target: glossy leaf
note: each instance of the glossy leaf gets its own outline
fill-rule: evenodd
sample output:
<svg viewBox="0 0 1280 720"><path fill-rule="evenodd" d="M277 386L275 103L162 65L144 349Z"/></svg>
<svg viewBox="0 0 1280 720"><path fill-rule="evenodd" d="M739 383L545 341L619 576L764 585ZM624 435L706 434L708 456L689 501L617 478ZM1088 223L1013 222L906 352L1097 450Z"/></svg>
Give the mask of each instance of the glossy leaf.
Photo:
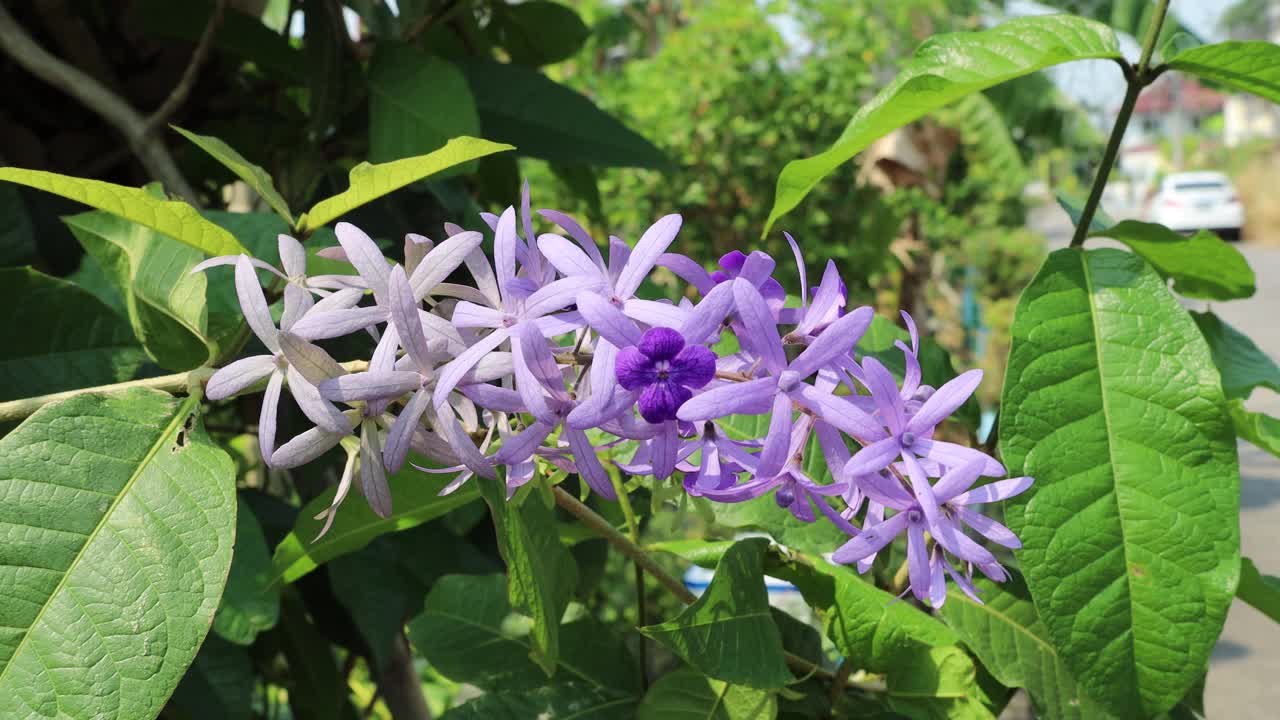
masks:
<svg viewBox="0 0 1280 720"><path fill-rule="evenodd" d="M355 209L389 193L452 167L498 152L515 149L511 146L472 137L458 137L450 140L444 147L427 154L374 165L366 162L356 166L349 172L349 187L346 191L317 203L298 223L303 230L311 231L321 227Z"/></svg>
<svg viewBox="0 0 1280 720"><path fill-rule="evenodd" d="M1068 214L1073 227L1079 226L1083 213L1084 202L1082 198L1059 191L1055 193L1055 198L1060 207ZM1095 208L1095 211L1090 223L1089 233L1099 233L1117 224L1105 211L1101 206Z"/></svg>
<svg viewBox="0 0 1280 720"><path fill-rule="evenodd" d="M252 699L256 684L253 667L247 649L231 643L217 636L209 636L205 641L192 664L174 692L169 704L178 710L177 715L184 720L249 720L252 715Z"/></svg>
<svg viewBox="0 0 1280 720"><path fill-rule="evenodd" d="M575 720L614 720L631 716L637 703L636 697L573 682L548 685L529 691L490 692L443 713L440 720L526 720L530 718L571 718Z"/></svg>
<svg viewBox="0 0 1280 720"><path fill-rule="evenodd" d="M528 690L547 685L547 674L531 657L533 647L527 620L520 624L512 614L503 575L448 575L437 581L427 597L424 612L409 623L410 636L417 650L443 675L457 682L465 682L491 691ZM556 683L571 682L608 690L637 691L638 670L619 637L590 617L561 626L561 651L557 659Z"/></svg>
<svg viewBox="0 0 1280 720"><path fill-rule="evenodd" d="M777 716L777 698L775 692L738 685L734 685L706 676L694 669L686 667L667 673L655 683L645 695L636 714L637 720L769 720Z"/></svg>
<svg viewBox="0 0 1280 720"><path fill-rule="evenodd" d="M1237 597L1263 613L1276 622L1280 622L1280 578L1273 576L1261 574L1254 563L1250 558L1244 557L1241 561L1241 572L1239 585L1237 591Z"/></svg>
<svg viewBox="0 0 1280 720"><path fill-rule="evenodd" d="M581 49L591 32L576 12L563 4L546 0L531 0L517 4L495 6L494 22L490 29L494 34L496 43L501 44L515 62L533 66L552 64L570 58Z"/></svg>
<svg viewBox="0 0 1280 720"><path fill-rule="evenodd" d="M597 166L664 168L669 163L661 152L647 140L595 105L590 99L530 68L491 61L471 60L459 65L469 83L479 111L483 133L487 137L516 146L521 154L559 163L584 163Z"/></svg>
<svg viewBox="0 0 1280 720"><path fill-rule="evenodd" d="M479 135L480 124L471 92L463 75L449 61L428 55L410 46L393 42L379 43L369 75L370 99L370 162L385 162L427 153L440 148L453 137ZM459 172L475 166L473 162L458 167Z"/></svg>
<svg viewBox="0 0 1280 720"><path fill-rule="evenodd" d="M1211 300L1227 300L1251 297L1256 290L1254 272L1240 251L1210 232L1201 231L1190 237L1183 236L1161 225L1133 220L1128 220L1093 234L1122 242L1144 258L1163 278L1172 279L1174 291L1188 297Z"/></svg>
<svg viewBox="0 0 1280 720"><path fill-rule="evenodd" d="M29 268L2 268L0 272L0 306L6 309L5 325L13 330L0 346L0 401L122 381L131 378L146 358L127 323L86 291L68 282L45 275ZM31 328L39 331L21 332L17 328Z"/></svg>
<svg viewBox="0 0 1280 720"><path fill-rule="evenodd" d="M1211 311L1190 313L1209 346L1214 363L1220 372L1222 389L1227 399L1247 399L1256 387L1265 387L1280 393L1280 365L1254 343L1250 338L1222 320Z"/></svg>
<svg viewBox="0 0 1280 720"><path fill-rule="evenodd" d="M1280 46L1270 42L1260 41L1229 41L1187 49L1168 59L1166 64L1172 69L1193 74L1221 84L1233 89L1258 95L1272 102L1280 102Z"/></svg>
<svg viewBox="0 0 1280 720"><path fill-rule="evenodd" d="M1262 413L1251 412L1245 409L1243 402L1239 400L1233 400L1228 404L1228 408L1234 429L1238 437L1280 458L1280 420Z"/></svg>
<svg viewBox="0 0 1280 720"><path fill-rule="evenodd" d="M12 167L0 167L0 179L24 185L62 196L136 223L163 235L186 244L208 255L231 255L247 252L231 234L201 216L197 210L185 202L157 197L145 189L123 186L96 180L67 176L49 172Z"/></svg>
<svg viewBox="0 0 1280 720"><path fill-rule="evenodd" d="M250 162L234 149L217 137L200 135L173 125L174 130L188 139L230 170L263 198L273 210L292 227L293 221L292 214L286 202L276 189L270 175L261 167Z"/></svg>
<svg viewBox="0 0 1280 720"><path fill-rule="evenodd" d="M132 720L154 718L182 677L208 631L229 569L235 522L234 466L230 458L210 441L197 420L198 398L177 399L156 391L138 389L109 395L87 394L43 407L0 443L0 621L0 718L58 717Z"/></svg>
<svg viewBox="0 0 1280 720"><path fill-rule="evenodd" d="M270 555L261 526L244 500L239 498L237 511L236 540L232 562L222 600L214 619L213 629L221 638L239 645L250 645L259 633L274 628L279 616L279 592L270 586Z"/></svg>
<svg viewBox="0 0 1280 720"><path fill-rule="evenodd" d="M393 501L393 513L385 518L378 516L360 497L352 497L342 504L328 533L316 541L325 521L314 519L317 514L329 507L337 488L331 488L314 499L300 510L296 526L276 547L272 559L272 584L291 583L333 558L366 546L371 540L383 534L414 527L477 499L476 483L467 483L450 495L441 496L437 493L454 478L448 475L424 474L407 464L405 468L387 478Z"/></svg>
<svg viewBox="0 0 1280 720"><path fill-rule="evenodd" d="M1010 473L1035 477L1032 489L1006 504L1006 521L1025 543L1017 555L1051 639L1087 694L1119 716L1154 715L1173 707L1204 670L1230 604L1239 569L1239 481L1235 442L1207 344L1162 279L1138 257L1124 251L1063 249L1052 254L1022 296L1013 322L1011 355L1003 395L1000 442Z"/></svg>
<svg viewBox="0 0 1280 720"><path fill-rule="evenodd" d="M949 589L947 601L939 613L994 677L1005 686L1026 688L1042 717L1091 719L1107 717L1107 713L1081 693L1074 678L1059 657L1021 579L1016 576L1006 583L998 584L983 578L975 581L984 604L977 603L954 587Z"/></svg>
<svg viewBox="0 0 1280 720"><path fill-rule="evenodd" d="M1121 57L1114 32L1102 23L1066 15L1043 15L1013 19L986 31L939 34L925 42L890 84L860 108L831 148L815 156L789 162L778 178L774 204L764 229L766 235L778 218L797 206L818 182L880 137L962 97L1003 82L1055 65L1076 60Z"/></svg>
<svg viewBox="0 0 1280 720"><path fill-rule="evenodd" d="M104 212L91 212L62 218L72 233L124 296L128 318L135 335L149 356L166 369L177 371L187 370L204 364L217 353L218 344L238 327L239 319L225 314L220 324L210 328L206 300L208 282L203 273L190 274L189 270L203 259L202 254L138 224Z"/></svg>
<svg viewBox="0 0 1280 720"><path fill-rule="evenodd" d="M911 718L962 718L974 720L995 720L994 715L984 707L978 696L976 669L972 660L963 650L955 646L934 647L905 659L894 667L887 677L886 685L888 706L894 711Z"/></svg>
<svg viewBox="0 0 1280 720"><path fill-rule="evenodd" d="M738 542L725 553L716 567L716 572L707 590L677 617L665 623L640 628L641 632L661 643L701 672L722 681L765 689L780 688L792 678L785 663L781 636L771 616L763 576L763 557L769 543L765 538L752 538Z"/></svg>
<svg viewBox="0 0 1280 720"><path fill-rule="evenodd" d="M577 566L567 548L560 541L553 509L545 504L540 494L525 495L523 502L509 502L506 497L505 482L500 482L505 473L499 470L499 482L481 480L476 483L490 511L497 537L498 548L508 570L508 593L511 606L534 620L530 636L533 650L532 657L549 676L554 675L559 651L559 624L577 583Z"/></svg>

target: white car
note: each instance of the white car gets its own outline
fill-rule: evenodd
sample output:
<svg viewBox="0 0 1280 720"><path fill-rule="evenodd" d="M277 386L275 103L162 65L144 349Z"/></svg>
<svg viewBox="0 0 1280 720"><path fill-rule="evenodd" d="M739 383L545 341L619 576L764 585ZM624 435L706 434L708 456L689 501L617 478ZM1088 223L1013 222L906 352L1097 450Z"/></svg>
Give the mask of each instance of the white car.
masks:
<svg viewBox="0 0 1280 720"><path fill-rule="evenodd" d="M1234 186L1224 174L1216 172L1185 172L1167 176L1152 200L1149 213L1151 221L1162 224L1178 232L1192 232L1203 229L1213 231L1227 239L1238 239L1245 220L1244 210Z"/></svg>

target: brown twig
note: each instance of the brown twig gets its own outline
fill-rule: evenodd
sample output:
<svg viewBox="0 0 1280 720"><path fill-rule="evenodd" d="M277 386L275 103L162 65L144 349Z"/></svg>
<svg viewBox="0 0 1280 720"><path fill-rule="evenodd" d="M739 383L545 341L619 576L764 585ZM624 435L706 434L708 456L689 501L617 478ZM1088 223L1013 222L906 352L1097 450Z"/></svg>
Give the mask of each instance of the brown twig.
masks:
<svg viewBox="0 0 1280 720"><path fill-rule="evenodd" d="M186 100L194 86L197 77L209 55L216 35L222 23L226 10L227 0L217 0L214 10L182 76L169 95L162 103L147 119L141 133L144 138L149 136L166 123Z"/></svg>

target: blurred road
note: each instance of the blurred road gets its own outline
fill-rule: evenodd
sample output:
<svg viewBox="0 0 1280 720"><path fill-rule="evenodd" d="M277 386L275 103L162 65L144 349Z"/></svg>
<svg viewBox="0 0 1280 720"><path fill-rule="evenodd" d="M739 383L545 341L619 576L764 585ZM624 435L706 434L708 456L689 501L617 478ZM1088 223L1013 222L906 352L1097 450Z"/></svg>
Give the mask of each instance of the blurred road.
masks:
<svg viewBox="0 0 1280 720"><path fill-rule="evenodd" d="M1224 632L1212 656L1206 694L1206 711L1209 718L1231 718L1235 720L1271 720L1280 714L1280 626L1246 604L1236 601L1231 609ZM1239 446L1242 478L1241 523L1243 554L1253 559L1262 573L1280 576L1280 460L1242 441ZM1257 277L1257 294L1245 300L1214 304L1212 311L1253 339L1271 358L1280 357L1280 248L1242 244L1238 246L1253 267ZM1030 216L1029 225L1049 238L1050 250L1068 246L1072 227L1065 213L1055 205L1038 209ZM1280 417L1280 394L1258 388L1247 403L1249 409ZM1188 302L1196 310L1204 310L1206 302ZM1117 219L1127 216L1124 212L1110 212ZM1101 245L1106 241L1090 240L1089 246Z"/></svg>

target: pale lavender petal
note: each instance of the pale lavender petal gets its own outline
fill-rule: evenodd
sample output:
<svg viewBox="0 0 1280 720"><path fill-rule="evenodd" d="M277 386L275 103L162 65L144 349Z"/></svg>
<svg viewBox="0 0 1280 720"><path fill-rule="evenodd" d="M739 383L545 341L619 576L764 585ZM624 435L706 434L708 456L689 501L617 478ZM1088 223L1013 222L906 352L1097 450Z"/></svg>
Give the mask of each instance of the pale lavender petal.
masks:
<svg viewBox="0 0 1280 720"><path fill-rule="evenodd" d="M580 476L594 492L609 500L617 500L617 495L607 472L602 465L595 449L591 444L586 434L581 430L566 428L562 434L568 442L570 450L573 454L575 465Z"/></svg>
<svg viewBox="0 0 1280 720"><path fill-rule="evenodd" d="M656 264L670 270L679 277L697 289L704 297L717 286L711 276L701 265L684 255L673 253L665 253L659 256Z"/></svg>
<svg viewBox="0 0 1280 720"><path fill-rule="evenodd" d="M495 464L504 465L513 464L529 459L534 453L537 447L543 443L555 427L553 423L537 421L513 436L505 440L493 458Z"/></svg>
<svg viewBox="0 0 1280 720"><path fill-rule="evenodd" d="M958 587L971 599L980 606L985 604L981 599L978 594L977 588L972 584L970 578L961 573L946 559L945 555L940 554L939 557L945 569L955 582Z"/></svg>
<svg viewBox="0 0 1280 720"><path fill-rule="evenodd" d="M624 302L622 310L625 315L641 322L652 326L681 327L687 322L690 312L666 302L662 302L630 298Z"/></svg>
<svg viewBox="0 0 1280 720"><path fill-rule="evenodd" d="M507 294L506 288L515 277L516 271L516 246L517 246L515 209L509 206L502 214L494 229L495 234L494 243L494 261L498 286L502 289L504 301Z"/></svg>
<svg viewBox="0 0 1280 720"><path fill-rule="evenodd" d="M795 260L799 277L800 287L800 293L801 309L807 309L809 300L808 295L807 271L802 253L797 243L789 232L784 231L783 234L789 245Z"/></svg>
<svg viewBox="0 0 1280 720"><path fill-rule="evenodd" d="M850 452L842 437L836 429L828 423L820 421L814 424L814 432L817 436L827 466L834 475L843 474L844 468L850 458Z"/></svg>
<svg viewBox="0 0 1280 720"><path fill-rule="evenodd" d="M467 382L486 383L501 379L513 373L513 362L511 353L495 351L484 356L465 377Z"/></svg>
<svg viewBox="0 0 1280 720"><path fill-rule="evenodd" d="M564 213L556 210L543 209L538 211L541 216L563 228L581 247L586 253L592 262L602 273L605 269L606 265L593 238L588 233L576 220ZM546 249L542 250L546 255Z"/></svg>
<svg viewBox="0 0 1280 720"><path fill-rule="evenodd" d="M921 457L931 460L948 467L963 465L976 457L985 460L981 475L992 477L1004 476L1007 472L1005 467L993 458L978 450L953 443L922 438L917 438L912 446L912 452Z"/></svg>
<svg viewBox="0 0 1280 720"><path fill-rule="evenodd" d="M406 233L404 237L404 247L405 267L411 276L420 265L422 261L434 246L433 241L422 235L415 233Z"/></svg>
<svg viewBox="0 0 1280 720"><path fill-rule="evenodd" d="M901 397L910 398L914 395L919 387L922 373L920 364L916 353L899 340L895 342L895 346L903 351L905 363L904 377L901 390Z"/></svg>
<svg viewBox="0 0 1280 720"><path fill-rule="evenodd" d="M443 407L435 403L436 415L433 426L444 438L449 446L467 468L472 472L486 478L495 478L496 474L492 464L476 447L470 437L459 423L446 403Z"/></svg>
<svg viewBox="0 0 1280 720"><path fill-rule="evenodd" d="M873 313L869 307L863 307L837 320L826 329L790 364L789 369L795 372L803 378L812 375L837 357L855 346L872 321ZM893 392L896 396L896 385Z"/></svg>
<svg viewBox="0 0 1280 720"><path fill-rule="evenodd" d="M896 436L903 432L905 422L903 405L898 386L890 372L874 357L867 357L863 359L864 381L884 423L888 426L891 433Z"/></svg>
<svg viewBox="0 0 1280 720"><path fill-rule="evenodd" d="M550 263L564 276L581 276L591 278L603 278L603 271L601 267L593 263L591 259L576 245L560 235L550 234L544 234L538 237L538 247Z"/></svg>
<svg viewBox="0 0 1280 720"><path fill-rule="evenodd" d="M511 345L516 388L522 399L528 412L541 422L555 426L557 419L548 404L544 387L529 365L530 361L526 357L526 332L522 332L523 328L517 328L517 332L513 333Z"/></svg>
<svg viewBox="0 0 1280 720"><path fill-rule="evenodd" d="M600 281L581 277L569 277L550 283L539 289L527 298L524 305L524 318L533 319L564 308L574 303L578 294L584 291L590 291L600 286Z"/></svg>
<svg viewBox="0 0 1280 720"><path fill-rule="evenodd" d="M290 328L291 332L305 339L311 340L326 339L344 336L388 320L386 306L373 306L318 312L314 309L299 320Z"/></svg>
<svg viewBox="0 0 1280 720"><path fill-rule="evenodd" d="M427 458L435 463L451 467L451 471L455 472L463 468L456 454L441 435L418 426L414 429L410 441L410 446L413 451ZM422 467L414 464L416 468L423 469ZM470 470L466 474L471 475Z"/></svg>
<svg viewBox="0 0 1280 720"><path fill-rule="evenodd" d="M955 508L958 518L965 523L990 540L1005 547L1012 549L1020 549L1022 545L1019 539L1010 529L997 521L964 507Z"/></svg>
<svg viewBox="0 0 1280 720"><path fill-rule="evenodd" d="M396 265L389 274L387 299L391 322L396 328L402 345L420 372L428 372L433 366L432 356L419 316L419 302L415 297L414 290L403 267Z"/></svg>
<svg viewBox="0 0 1280 720"><path fill-rule="evenodd" d="M379 516L385 518L390 516L392 511L392 501L382 461L382 455L376 423L371 420L366 420L361 435L360 469L361 489L372 510Z"/></svg>
<svg viewBox="0 0 1280 720"><path fill-rule="evenodd" d="M626 242L615 236L610 235L608 244L609 250L608 269L608 275L615 286L622 271L626 266L631 256L631 249Z"/></svg>
<svg viewBox="0 0 1280 720"><path fill-rule="evenodd" d="M279 234L277 238L278 250L285 275L296 278L306 275L306 252L302 245L294 238L286 234Z"/></svg>
<svg viewBox="0 0 1280 720"><path fill-rule="evenodd" d="M705 497L715 502L728 503L744 502L762 496L775 487L782 483L782 478L775 476L769 477L761 476L740 484L734 484L719 488L703 488L691 493L698 496Z"/></svg>
<svg viewBox="0 0 1280 720"><path fill-rule="evenodd" d="M932 579L929 564L928 552L924 535L924 527L922 523L909 523L907 528L908 540L907 550L910 587L913 595L922 602L929 598L929 587Z"/></svg>
<svg viewBox="0 0 1280 720"><path fill-rule="evenodd" d="M907 424L906 429L918 435L926 435L932 431L935 426L950 415L968 399L981 382L984 372L978 368L961 374L949 381L936 391L910 419Z"/></svg>
<svg viewBox="0 0 1280 720"><path fill-rule="evenodd" d="M947 503L958 495L968 490L976 481L985 465L984 459L980 457L974 457L964 464L953 466L944 474L934 486L934 494L939 503Z"/></svg>
<svg viewBox="0 0 1280 720"><path fill-rule="evenodd" d="M585 323L579 313L571 311L540 317L533 321L545 337L553 337L574 332L583 327Z"/></svg>
<svg viewBox="0 0 1280 720"><path fill-rule="evenodd" d="M769 426L759 458L756 474L765 477L777 475L788 459L791 443L791 433L793 421L792 410L792 401L788 395L781 393L773 396L772 411Z"/></svg>
<svg viewBox="0 0 1280 720"><path fill-rule="evenodd" d="M692 345L699 345L711 339L719 332L725 318L733 307L733 289L731 284L725 283L716 286L704 295L703 299L689 313L687 319L679 328L686 341Z"/></svg>
<svg viewBox="0 0 1280 720"><path fill-rule="evenodd" d="M675 422L665 422L651 441L651 462L655 479L664 480L669 477L674 471L677 460L679 441Z"/></svg>
<svg viewBox="0 0 1280 720"><path fill-rule="evenodd" d="M733 280L735 306L747 333L739 339L742 344L763 361L766 368L773 374L781 374L787 366L782 343L772 314L756 287L744 279Z"/></svg>
<svg viewBox="0 0 1280 720"><path fill-rule="evenodd" d="M494 328L503 327L504 312L465 301L456 303L452 317L453 325L458 328Z"/></svg>
<svg viewBox="0 0 1280 720"><path fill-rule="evenodd" d="M615 371L617 350L615 346L606 339L600 338L595 344L588 377L589 394L576 411L584 405L591 406L592 409L583 412L594 413L599 411L608 405L618 384ZM581 425L570 425L581 429Z"/></svg>
<svg viewBox="0 0 1280 720"><path fill-rule="evenodd" d="M477 232L465 232L448 238L433 249L419 262L409 279L414 298L419 300L431 293L434 288L464 263L467 257L481 245L484 236Z"/></svg>
<svg viewBox="0 0 1280 720"><path fill-rule="evenodd" d="M383 461L391 472L398 472L403 466L410 448L414 432L420 427L420 418L430 405L430 393L423 389L415 392L397 417L388 433L383 453Z"/></svg>
<svg viewBox="0 0 1280 720"><path fill-rule="evenodd" d="M316 425L331 432L349 432L352 424L337 407L321 396L316 386L306 380L295 367L289 366L286 371L290 393L304 414Z"/></svg>
<svg viewBox="0 0 1280 720"><path fill-rule="evenodd" d="M776 265L775 261L767 254L760 251L754 251L744 259L737 275L754 286L763 290L760 286L768 281Z"/></svg>
<svg viewBox="0 0 1280 720"><path fill-rule="evenodd" d="M881 472L851 477L851 481L857 484L866 496L877 504L897 510L906 510L915 504L915 500L902 486L896 479L887 476Z"/></svg>
<svg viewBox="0 0 1280 720"><path fill-rule="evenodd" d="M822 419L863 443L870 443L887 436L881 424L871 416L848 399L819 390L808 385L801 385L798 393L792 395L800 404L814 412Z"/></svg>
<svg viewBox="0 0 1280 720"><path fill-rule="evenodd" d="M205 392L207 399L215 401L230 397L267 377L276 367L273 355L259 355L244 358L231 363L217 370L206 385Z"/></svg>
<svg viewBox="0 0 1280 720"><path fill-rule="evenodd" d="M661 218L646 230L638 242L633 252L620 272L615 287L616 295L624 299L632 297L652 270L658 259L673 241L681 226L682 218L677 214L670 214Z"/></svg>
<svg viewBox="0 0 1280 720"><path fill-rule="evenodd" d="M197 264L188 271L188 274L192 274L205 271L213 267L226 266L232 266L236 265L240 256L238 255L228 255L209 258ZM256 258L250 258L251 264L256 268L268 271L282 279L288 278L278 269L266 262Z"/></svg>
<svg viewBox="0 0 1280 720"><path fill-rule="evenodd" d="M278 408L284 377L284 372L277 370L271 374L263 397L259 420L259 444L261 453L268 466L272 465L275 452L275 442L277 423Z"/></svg>
<svg viewBox="0 0 1280 720"><path fill-rule="evenodd" d="M283 310L279 327L283 330L288 330L308 311L314 306L314 300L311 292L293 283L287 283L283 291L284 299Z"/></svg>
<svg viewBox="0 0 1280 720"><path fill-rule="evenodd" d="M911 315L905 311L901 311L901 315L908 330L911 341L911 349L913 353L918 353L920 346L920 338L918 329Z"/></svg>
<svg viewBox="0 0 1280 720"><path fill-rule="evenodd" d="M332 401L351 402L395 398L422 387L422 379L418 372L394 371L374 371L355 373L337 377L323 382L319 387L321 396Z"/></svg>
<svg viewBox="0 0 1280 720"><path fill-rule="evenodd" d="M358 458L358 453L348 453L342 474L334 496L329 506L313 518L317 520L326 520L318 534L313 538L312 542L319 540L329 531L336 516L336 511L349 492L354 472L356 462Z"/></svg>
<svg viewBox="0 0 1280 720"><path fill-rule="evenodd" d="M364 290L357 288L342 288L315 302L309 313L316 313L349 309L357 305L364 296Z"/></svg>
<svg viewBox="0 0 1280 720"><path fill-rule="evenodd" d="M872 443L858 450L844 468L845 474L852 477L874 474L887 467L897 459L902 451L901 445L896 437L888 437Z"/></svg>
<svg viewBox="0 0 1280 720"><path fill-rule="evenodd" d="M841 298L840 290L841 282L836 265L833 260L828 260L821 282L817 289L812 302L804 315L803 321L796 330L802 334L809 334L832 314Z"/></svg>
<svg viewBox="0 0 1280 720"><path fill-rule="evenodd" d="M380 303L385 298L389 269L387 260L374 242L361 230L350 223L340 222L335 227L335 233L348 259L355 267Z"/></svg>
<svg viewBox="0 0 1280 720"><path fill-rule="evenodd" d="M339 246L328 246L330 247L321 248L316 251L317 256L332 260L349 263L345 250Z"/></svg>
<svg viewBox="0 0 1280 720"><path fill-rule="evenodd" d="M955 505L981 504L1000 501L1022 493L1032 485L1033 481L1031 477L1024 476L999 481L982 486L956 496L950 502Z"/></svg>
<svg viewBox="0 0 1280 720"><path fill-rule="evenodd" d="M941 552L935 552L935 557L930 564L930 585L928 594L930 604L935 610L940 608L944 605L946 597L946 591L945 574L941 559Z"/></svg>
<svg viewBox="0 0 1280 720"><path fill-rule="evenodd" d="M565 379L563 372L555 360L547 341L532 323L521 323L512 328L513 336L520 340L524 361L537 379L553 397L564 402L570 402L570 397L564 387ZM513 370L515 359L513 354Z"/></svg>
<svg viewBox="0 0 1280 720"><path fill-rule="evenodd" d="M469 384L460 386L459 391L478 405L486 409L499 412L516 413L524 411L525 405L519 393L513 390L489 384Z"/></svg>
<svg viewBox="0 0 1280 720"><path fill-rule="evenodd" d="M481 339L440 369L436 387L433 396L433 405L438 409L447 403L449 393L453 390L466 374L479 363L480 359L506 341L509 335L507 328L500 328Z"/></svg>
<svg viewBox="0 0 1280 720"><path fill-rule="evenodd" d="M274 353L279 352L278 331L272 318L263 292L252 264L247 256L241 255L237 261L235 273L235 286L241 310L251 330L268 349Z"/></svg>
<svg viewBox="0 0 1280 720"><path fill-rule="evenodd" d="M680 407L677 418L690 422L709 420L736 414L756 415L768 412L773 404L773 398L777 391L777 382L775 378L767 377L740 383L729 383L714 388L695 396Z"/></svg>
<svg viewBox="0 0 1280 720"><path fill-rule="evenodd" d="M348 433L335 433L316 427L301 433L277 449L268 462L269 466L278 469L289 469L305 464L317 458L338 444Z"/></svg>
<svg viewBox="0 0 1280 720"><path fill-rule="evenodd" d="M454 283L440 282L431 290L430 295L438 297L450 297L486 306L491 302L484 293L473 287Z"/></svg>
<svg viewBox="0 0 1280 720"><path fill-rule="evenodd" d="M896 538L907 525L907 513L898 513L884 522L868 527L843 545L833 553L832 560L839 564L850 564L875 554Z"/></svg>
<svg viewBox="0 0 1280 720"><path fill-rule="evenodd" d="M578 310L591 328L615 347L625 347L638 345L642 336L640 331L632 320L628 318L614 305L594 292L578 293L575 300Z"/></svg>
<svg viewBox="0 0 1280 720"><path fill-rule="evenodd" d="M966 561L980 564L996 562L993 555L964 535L951 519L942 514L924 471L911 453L903 453L903 460L914 494L924 513L930 533L939 544L954 555Z"/></svg>
<svg viewBox="0 0 1280 720"><path fill-rule="evenodd" d="M346 373L345 369L323 349L289 332L281 332L280 337L281 351L286 361L310 383L317 385L329 379Z"/></svg>
<svg viewBox="0 0 1280 720"><path fill-rule="evenodd" d="M627 418L632 417L628 412L636 402L638 393L615 387L607 402L600 404L581 404L568 414L565 425L574 429L588 429L598 427L617 418L625 413ZM649 435L648 431L639 429L633 433L619 427L614 434L631 439L641 439Z"/></svg>
<svg viewBox="0 0 1280 720"><path fill-rule="evenodd" d="M499 222L499 216L489 212L482 211L479 214L483 222L488 226L491 231L495 231ZM447 232L449 229L450 223L446 223L445 225Z"/></svg>
<svg viewBox="0 0 1280 720"><path fill-rule="evenodd" d="M486 297L488 304L495 308L501 307L502 303L500 291L495 273L483 249L478 248L466 257L465 264L475 280L476 288Z"/></svg>

